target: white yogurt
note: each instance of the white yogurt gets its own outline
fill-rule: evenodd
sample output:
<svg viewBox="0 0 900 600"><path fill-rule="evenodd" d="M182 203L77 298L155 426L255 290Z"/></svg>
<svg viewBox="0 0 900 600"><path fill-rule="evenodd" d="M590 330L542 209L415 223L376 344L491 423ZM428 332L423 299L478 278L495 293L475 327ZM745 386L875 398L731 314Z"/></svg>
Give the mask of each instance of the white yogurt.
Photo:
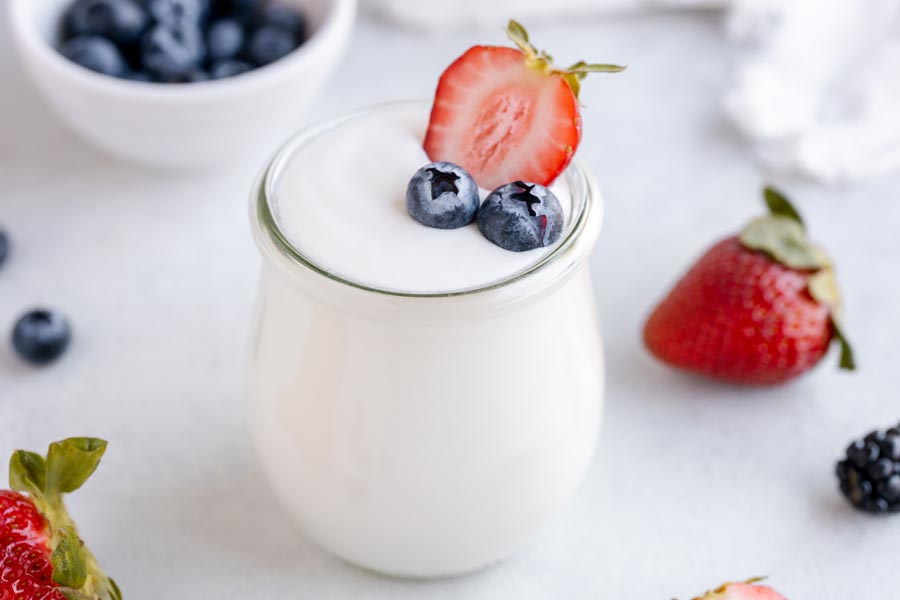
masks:
<svg viewBox="0 0 900 600"><path fill-rule="evenodd" d="M287 511L313 541L348 561L393 575L428 577L458 574L499 561L531 543L571 501L590 463L600 422L604 368L593 291L585 263L599 232L601 207L595 189L576 169L572 174L572 206L581 206L571 239L534 272L501 286L452 296L413 297L367 290L326 277L287 249L264 209L269 203L257 188L252 206L253 233L265 260L261 281L259 318L249 377L254 437L264 471ZM302 152L307 160L289 154L285 169L275 169L278 210L292 242L308 257L352 280L400 290L451 290L508 278L548 253L516 254L493 247L473 227L451 233L427 228L407 217L401 201L406 180L422 161L414 140L426 114L382 107L314 138ZM358 216L359 196L335 188L363 190L362 180L371 184L362 217ZM365 157L374 162L354 172L343 167Z"/></svg>
<svg viewBox="0 0 900 600"><path fill-rule="evenodd" d="M276 212L282 229L295 247L311 261L342 278L375 288L414 293L438 293L479 287L507 278L531 267L553 251L557 245L522 253L510 252L495 245L482 236L475 224L452 230L440 230L424 226L410 217L406 209L406 186L415 172L430 161L422 147L428 116L420 107L409 107L357 117L319 136L315 142L301 149L284 166L276 191ZM571 214L571 194L563 178L550 188L561 202L566 216ZM489 192L482 189L482 198Z"/></svg>

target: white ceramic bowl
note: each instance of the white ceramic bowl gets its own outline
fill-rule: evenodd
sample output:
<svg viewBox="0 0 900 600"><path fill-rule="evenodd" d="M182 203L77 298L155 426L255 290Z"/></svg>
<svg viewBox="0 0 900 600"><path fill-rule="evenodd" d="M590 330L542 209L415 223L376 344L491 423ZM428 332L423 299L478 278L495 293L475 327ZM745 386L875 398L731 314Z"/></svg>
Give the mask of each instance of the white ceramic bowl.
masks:
<svg viewBox="0 0 900 600"><path fill-rule="evenodd" d="M292 54L263 68L228 79L194 84L156 84L121 80L89 71L65 59L55 48L61 15L72 0L8 0L13 38L28 73L60 117L85 139L115 156L156 167L183 169L208 167L234 160L278 143L302 126L305 109L336 66L347 43L356 12L356 0L277 0L298 7L308 18L312 32L309 40Z"/></svg>

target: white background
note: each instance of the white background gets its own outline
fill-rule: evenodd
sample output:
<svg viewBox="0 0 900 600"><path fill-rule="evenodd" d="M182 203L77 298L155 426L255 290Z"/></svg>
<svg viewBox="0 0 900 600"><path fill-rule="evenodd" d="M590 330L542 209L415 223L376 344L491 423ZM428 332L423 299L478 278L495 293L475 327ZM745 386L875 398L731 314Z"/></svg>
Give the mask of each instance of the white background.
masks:
<svg viewBox="0 0 900 600"><path fill-rule="evenodd" d="M94 479L70 501L87 539L130 600L219 598L412 599L538 599L683 600L722 580L765 574L791 599L900 598L900 517L874 518L852 511L836 491L833 463L851 437L900 421L900 278L900 176L831 189L781 179L838 263L861 369L853 376L836 372L833 354L816 371L794 384L771 390L734 389L686 377L655 363L640 346L641 322L656 299L704 248L760 212L759 191L765 176L718 108L731 57L716 15L660 15L531 27L533 38L567 64L581 58L629 64L626 74L593 77L583 87L585 139L580 152L601 183L608 203L606 228L591 263L609 358L608 404L600 451L582 493L562 522L530 552L477 576L433 583L404 582L367 575L322 553L293 529L266 490L247 439L242 381L258 264L245 219L246 196L262 157L248 157L244 164L198 175L155 174L116 162L83 145L58 123L19 72L0 19L0 224L11 233L14 254L0 272L0 323L3 336L19 312L37 302L57 306L72 316L75 341L61 363L42 371L25 367L0 343L0 457L19 447L39 450L54 438L91 434L110 439L109 454ZM501 30L440 35L397 30L364 19L355 33L349 53L310 117L316 119L384 100L430 96L441 69L475 42L503 42ZM349 165L346 185L363 186Z"/></svg>

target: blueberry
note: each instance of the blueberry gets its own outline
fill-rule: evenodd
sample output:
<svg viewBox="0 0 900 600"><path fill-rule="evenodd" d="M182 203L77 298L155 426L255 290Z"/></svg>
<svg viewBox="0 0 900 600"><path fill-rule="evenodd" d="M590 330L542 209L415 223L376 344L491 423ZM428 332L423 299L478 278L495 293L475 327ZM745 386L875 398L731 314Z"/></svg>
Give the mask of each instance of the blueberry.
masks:
<svg viewBox="0 0 900 600"><path fill-rule="evenodd" d="M243 47L245 35L243 26L236 19L222 19L211 24L206 35L209 60L214 62L236 57Z"/></svg>
<svg viewBox="0 0 900 600"><path fill-rule="evenodd" d="M559 201L549 189L540 185L517 181L496 189L487 197L478 214L478 226L483 235L492 242L505 249L518 252L530 250L550 245L557 241L561 235L564 217L562 207Z"/></svg>
<svg viewBox="0 0 900 600"><path fill-rule="evenodd" d="M60 51L66 58L83 67L102 74L118 77L126 71L127 65L118 48L110 40L97 36L77 36L64 43Z"/></svg>
<svg viewBox="0 0 900 600"><path fill-rule="evenodd" d="M64 353L68 346L71 338L71 329L65 317L56 311L45 309L35 309L22 316L14 326L12 337L13 346L17 353L26 361L36 365L46 365L56 360Z"/></svg>
<svg viewBox="0 0 900 600"><path fill-rule="evenodd" d="M243 61L232 59L226 59L212 64L210 71L210 75L213 80L233 77L252 70L252 65Z"/></svg>
<svg viewBox="0 0 900 600"><path fill-rule="evenodd" d="M10 247L9 238L4 230L0 229L0 267L4 264L9 254Z"/></svg>
<svg viewBox="0 0 900 600"><path fill-rule="evenodd" d="M477 185L471 175L461 167L449 162L436 162L424 166L415 173L409 182L406 195L406 205L409 215L417 221L427 226L440 229L454 229L470 224L475 218L480 199Z"/></svg>
<svg viewBox="0 0 900 600"><path fill-rule="evenodd" d="M171 82L184 80L199 67L205 58L205 49L199 29L189 26L155 26L142 40L142 62L147 71L157 80Z"/></svg>
<svg viewBox="0 0 900 600"><path fill-rule="evenodd" d="M258 28L252 35L247 46L247 58L253 63L259 66L264 66L286 56L298 46L297 39L291 32L275 27L266 26Z"/></svg>
<svg viewBox="0 0 900 600"><path fill-rule="evenodd" d="M153 81L149 74L143 71L133 70L128 70L119 76L123 79L132 81L147 82Z"/></svg>
<svg viewBox="0 0 900 600"><path fill-rule="evenodd" d="M258 20L260 27L269 26L285 30L291 32L298 41L304 41L307 31L307 24L305 18L301 14L291 7L278 5L273 5L265 8L261 13Z"/></svg>
<svg viewBox="0 0 900 600"><path fill-rule="evenodd" d="M223 13L234 13L242 16L246 16L260 11L263 5L263 0L219 0L219 2L215 3L217 8L221 8Z"/></svg>
<svg viewBox="0 0 900 600"><path fill-rule="evenodd" d="M68 36L89 35L97 35L105 37L117 43L130 43L136 41L149 25L149 16L144 7L135 0L76 0L64 15L64 26Z"/></svg>
<svg viewBox="0 0 900 600"><path fill-rule="evenodd" d="M181 81L185 83L195 83L209 81L211 77L210 73L202 69L198 68L191 72L186 75Z"/></svg>
<svg viewBox="0 0 900 600"><path fill-rule="evenodd" d="M158 24L172 26L184 26L188 25L199 26L208 16L210 7L209 0L145 0L148 11Z"/></svg>

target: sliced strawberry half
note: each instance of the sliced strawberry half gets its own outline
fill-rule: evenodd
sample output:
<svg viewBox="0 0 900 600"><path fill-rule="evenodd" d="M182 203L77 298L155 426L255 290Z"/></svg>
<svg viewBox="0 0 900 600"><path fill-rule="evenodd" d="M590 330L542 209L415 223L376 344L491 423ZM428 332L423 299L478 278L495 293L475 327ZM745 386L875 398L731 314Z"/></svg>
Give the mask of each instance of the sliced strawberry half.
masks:
<svg viewBox="0 0 900 600"><path fill-rule="evenodd" d="M581 140L581 120L578 101L579 82L590 72L615 72L624 69L616 65L577 63L566 69L554 69L551 56L531 46L525 29L515 21L510 21L507 32L518 48L487 46L473 46L449 66L440 78L424 143L425 150L431 160L453 162L465 168L482 188L493 189L517 179L548 186L570 163Z"/></svg>

